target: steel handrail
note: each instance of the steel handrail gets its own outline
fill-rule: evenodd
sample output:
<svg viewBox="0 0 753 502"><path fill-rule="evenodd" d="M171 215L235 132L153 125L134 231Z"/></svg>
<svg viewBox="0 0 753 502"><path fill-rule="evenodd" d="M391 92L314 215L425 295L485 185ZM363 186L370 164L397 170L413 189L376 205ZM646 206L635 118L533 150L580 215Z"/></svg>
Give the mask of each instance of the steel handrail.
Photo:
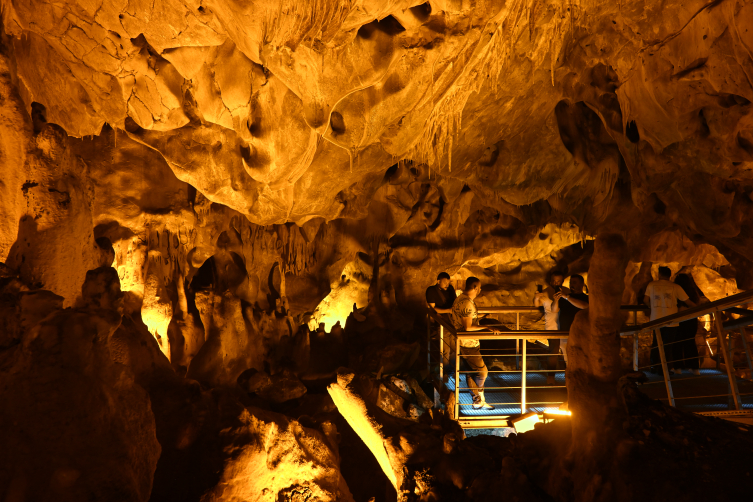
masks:
<svg viewBox="0 0 753 502"><path fill-rule="evenodd" d="M462 340L519 340L523 339L528 340L533 339L542 340L548 340L554 338L566 338L571 335L569 331L545 330L528 330L522 329L518 331L503 331L500 333L492 333L488 331L457 331L453 334Z"/></svg>
<svg viewBox="0 0 753 502"><path fill-rule="evenodd" d="M740 394L732 365L732 356L722 335L736 329L740 331L748 365L753 372L753 357L750 352L743 328L753 324L753 315L753 310L738 308L739 305L753 303L753 290L739 293L713 302L702 304L662 318L642 324L637 324L637 313L650 311L649 307L644 305L621 305L620 310L633 312L634 325L619 330L621 337L634 337L634 369L638 369L638 336L650 330L656 336L668 399L671 405L675 405L667 364L684 360L668 361L664 349L665 345L661 339L660 328L683 321L697 318L709 314L714 316L714 325L717 332L718 348L723 354L736 410L741 410ZM461 340L517 340L522 343L522 353L513 354L523 358L520 370L512 371L521 373L521 410L524 414L527 409L526 396L526 379L527 353L525 340L538 339L569 339L569 332L549 330L525 330L505 331L496 333L488 331L458 331L432 308L427 308L428 319L436 321L440 327L440 350L442 354L445 345L450 346L443 338L444 329L455 336L455 419L459 419L459 380L460 346ZM478 313L515 313L517 317L517 327L520 328L520 313L539 311L539 307L529 306L511 306L490 307L477 307ZM721 322L721 311L747 317ZM440 377L443 373L443 353L440 362Z"/></svg>
<svg viewBox="0 0 753 502"><path fill-rule="evenodd" d="M700 317L706 315L729 309L753 301L753 290L750 290L708 303L701 304L674 314L667 316L639 325L634 326L630 329L621 330L621 336L631 336L642 331L651 330L667 326L675 323Z"/></svg>
<svg viewBox="0 0 753 502"><path fill-rule="evenodd" d="M743 328L753 323L753 312L749 310L738 308L739 305L748 304L753 300L753 290L746 291L711 302L702 304L640 325L636 324L630 328L622 329L619 334L623 337L633 337L634 353L634 367L636 371L647 367L638 367L638 337L647 331L652 332L656 338L668 400L671 406L675 406L675 400L668 368L668 363L681 362L685 360L668 361L665 353L664 348L672 343L664 344L661 335L661 328L707 315L713 315L713 324L717 339L718 346L717 353L721 350L723 356L730 388L736 410L741 410L741 400L733 365L732 355L725 339L732 330L739 329L749 368L753 371L753 362ZM747 316L741 318L723 322L720 315L724 312ZM656 366L653 364L648 367Z"/></svg>
<svg viewBox="0 0 753 502"><path fill-rule="evenodd" d="M499 307L491 306L477 306L477 313L481 314L498 313L515 313L536 312L540 312L539 307L531 306L497 306Z"/></svg>

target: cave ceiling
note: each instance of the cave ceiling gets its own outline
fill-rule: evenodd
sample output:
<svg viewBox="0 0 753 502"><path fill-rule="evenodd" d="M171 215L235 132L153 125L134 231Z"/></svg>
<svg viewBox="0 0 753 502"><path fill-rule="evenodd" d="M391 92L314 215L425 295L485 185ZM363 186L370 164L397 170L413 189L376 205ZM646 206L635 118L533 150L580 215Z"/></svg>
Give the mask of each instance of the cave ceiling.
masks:
<svg viewBox="0 0 753 502"><path fill-rule="evenodd" d="M512 0L349 1L115 0L68 1L2 0L3 109L0 258L17 267L33 267L17 250L31 214L36 228L79 235L76 245L86 247L104 235L115 245L116 260L137 289L150 280L126 261L176 260L190 277L207 258L236 244L250 271L248 244L265 232L277 235L269 244L279 256L287 253L283 270L334 281L356 252L368 253L374 237L389 241L403 265L422 266L422 276L445 268L533 261L609 229L625 233L636 258L653 234L678 231L693 242L712 244L732 261L753 259L750 228L753 182L753 4L739 0L639 2ZM160 250L159 234L178 243L172 251ZM82 250L85 270L99 259L93 251ZM338 235L317 251L320 231ZM162 265L165 282L175 274L170 265ZM256 274L265 283L270 260ZM58 213L75 213L78 223Z"/></svg>

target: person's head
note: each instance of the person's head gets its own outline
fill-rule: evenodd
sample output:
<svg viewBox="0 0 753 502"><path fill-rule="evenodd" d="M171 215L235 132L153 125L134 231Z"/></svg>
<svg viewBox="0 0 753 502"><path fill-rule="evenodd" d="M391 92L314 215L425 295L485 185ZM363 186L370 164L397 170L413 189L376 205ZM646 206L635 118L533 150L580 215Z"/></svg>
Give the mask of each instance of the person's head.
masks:
<svg viewBox="0 0 753 502"><path fill-rule="evenodd" d="M658 275L660 280L669 280L672 274L671 269L668 267L662 266L658 268Z"/></svg>
<svg viewBox="0 0 753 502"><path fill-rule="evenodd" d="M480 291L481 287L481 282L478 278L474 277L469 277L466 281L464 292L466 294L472 298L478 295Z"/></svg>
<svg viewBox="0 0 753 502"><path fill-rule="evenodd" d="M450 278L449 274L445 272L441 272L438 276L437 279L437 283L440 287L442 290L447 289L451 281Z"/></svg>
<svg viewBox="0 0 753 502"><path fill-rule="evenodd" d="M570 290L576 293L582 293L585 283L584 279L581 275L575 274L570 277Z"/></svg>
<svg viewBox="0 0 753 502"><path fill-rule="evenodd" d="M564 280L564 276L562 272L556 271L552 273L550 279L550 285L553 286L560 286L562 285Z"/></svg>
<svg viewBox="0 0 753 502"><path fill-rule="evenodd" d="M675 278L674 282L680 286L681 286L692 302L699 303L701 293L693 278L690 274L680 273Z"/></svg>

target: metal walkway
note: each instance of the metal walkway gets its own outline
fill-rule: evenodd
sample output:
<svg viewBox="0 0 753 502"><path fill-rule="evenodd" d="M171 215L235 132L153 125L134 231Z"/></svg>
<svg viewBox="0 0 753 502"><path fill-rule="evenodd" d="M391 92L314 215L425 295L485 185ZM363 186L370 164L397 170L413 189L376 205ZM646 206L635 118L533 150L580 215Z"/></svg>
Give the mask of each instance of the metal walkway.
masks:
<svg viewBox="0 0 753 502"><path fill-rule="evenodd" d="M735 366L733 344L744 355L742 364L753 376L753 355L745 334L745 326L753 325L753 311L736 307L753 302L753 291L748 291L713 302L701 305L655 321L639 324L637 313L647 307L636 305L622 306L623 310L631 311L633 324L622 329L621 337L633 339L633 369L646 372L649 381L641 385L641 390L650 397L687 411L727 418L753 419L753 381L739 377L741 366ZM535 330L507 331L497 334L486 332L457 332L433 309L428 310L429 367L439 378L435 381L439 391L450 391L454 396L453 415L463 428L488 428L511 427L511 421L527 415L551 413L567 400L564 371L547 370L543 360L551 356L531 343L537 339L568 338L568 332ZM702 368L698 376L688 373L677 375L670 372L673 361L667 361L660 328L676 322L709 315L713 316L711 341L716 343L717 350L714 354L707 338L706 342L715 361L716 368ZM485 385L486 402L495 406L495 410L476 410L472 408L472 397L466 382L466 368L459 363L463 356L456 353L462 338L476 338L481 340L482 353L490 370ZM537 307L479 307L479 313L516 314L515 328L520 329L520 313L537 311ZM649 372L649 354L651 350L659 351L662 371L658 374ZM639 338L655 336L659 343L652 349L639 349ZM435 359L431 357L431 319L437 323ZM505 340L516 348L485 348L492 340ZM451 375L445 375L445 363L454 363ZM547 385L547 374L555 374L555 383ZM491 360L508 362L498 364L504 369L497 370ZM640 367L640 361L648 364Z"/></svg>
<svg viewBox="0 0 753 502"><path fill-rule="evenodd" d="M697 413L712 414L734 410L734 400L730 392L729 380L726 371L715 369L700 369L701 376L687 374L679 375L671 375L671 381L675 401L675 405L678 409ZM663 376L646 372L649 381L640 385L641 391L651 398L667 402L669 401L666 393ZM741 411L753 412L753 381L737 377L736 381L740 392L740 403Z"/></svg>
<svg viewBox="0 0 753 502"><path fill-rule="evenodd" d="M477 410L472 408L472 395L467 391L459 393L458 420L463 428L481 428L510 427L509 419L524 414L521 408L521 390L522 384L521 374L490 374L486 381L485 389L486 401L495 406L495 410ZM552 412L558 409L560 404L567 400L567 392L565 388L565 371L555 373L555 388L547 386L547 373L534 372L527 372L527 404L525 413L537 413ZM446 384L448 390L455 393L455 381L454 376L450 376ZM465 374L460 374L460 389L467 388Z"/></svg>

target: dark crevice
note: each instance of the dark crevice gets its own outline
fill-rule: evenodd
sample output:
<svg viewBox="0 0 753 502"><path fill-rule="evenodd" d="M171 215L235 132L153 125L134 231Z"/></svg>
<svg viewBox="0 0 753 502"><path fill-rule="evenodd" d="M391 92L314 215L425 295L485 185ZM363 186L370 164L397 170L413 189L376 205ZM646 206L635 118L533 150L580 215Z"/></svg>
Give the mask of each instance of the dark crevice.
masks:
<svg viewBox="0 0 753 502"><path fill-rule="evenodd" d="M336 134L343 134L345 131L345 127L344 120L341 114L337 111L332 111L330 119L330 124L332 131Z"/></svg>
<svg viewBox="0 0 753 502"><path fill-rule="evenodd" d="M625 134L629 141L633 143L638 143L640 140L640 135L637 126L636 122L631 120L628 123L626 127Z"/></svg>
<svg viewBox="0 0 753 502"><path fill-rule="evenodd" d="M376 20L361 27L358 31L358 37L369 40L376 31L380 31L390 36L394 36L406 30L391 14L381 20Z"/></svg>
<svg viewBox="0 0 753 502"><path fill-rule="evenodd" d="M710 134L710 129L704 114L703 109L699 110L700 129L700 133L701 137L708 137Z"/></svg>
<svg viewBox="0 0 753 502"><path fill-rule="evenodd" d="M215 285L216 279L215 281L216 276L215 263L214 257L209 257L201 266L194 276L190 284L189 289L193 292L210 289Z"/></svg>
<svg viewBox="0 0 753 502"><path fill-rule="evenodd" d="M410 11L419 21L424 22L428 20L432 11L431 5L429 1L425 3L414 7L409 8Z"/></svg>
<svg viewBox="0 0 753 502"><path fill-rule="evenodd" d="M188 203L192 205L193 206L196 202L197 191L196 188L189 184L187 184L187 197Z"/></svg>
<svg viewBox="0 0 753 502"><path fill-rule="evenodd" d="M684 69L669 77L676 80L681 78L705 66L706 62L707 62L708 58L699 58L693 62Z"/></svg>
<svg viewBox="0 0 753 502"><path fill-rule="evenodd" d="M36 102L32 102L31 107L31 115L34 134L39 134L44 126L47 122L47 116L46 107L40 103Z"/></svg>
<svg viewBox="0 0 753 502"><path fill-rule="evenodd" d="M440 197L438 203L438 211L437 216L434 222L429 226L429 230L433 231L437 229L440 224L441 223L444 209L446 203L442 197Z"/></svg>

